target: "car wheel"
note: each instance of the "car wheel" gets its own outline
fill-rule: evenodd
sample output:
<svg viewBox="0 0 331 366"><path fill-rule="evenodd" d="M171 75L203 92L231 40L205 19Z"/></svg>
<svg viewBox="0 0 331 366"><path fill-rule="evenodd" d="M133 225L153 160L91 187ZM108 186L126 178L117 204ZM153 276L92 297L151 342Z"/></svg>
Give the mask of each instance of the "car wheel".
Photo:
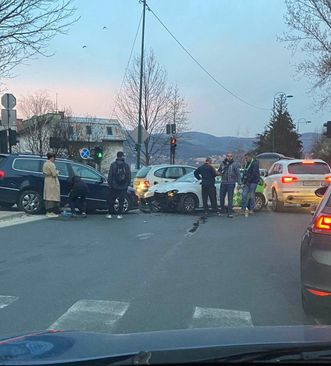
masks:
<svg viewBox="0 0 331 366"><path fill-rule="evenodd" d="M275 211L280 211L284 208L284 204L278 200L277 194L275 190L273 190L272 193L272 210Z"/></svg>
<svg viewBox="0 0 331 366"><path fill-rule="evenodd" d="M256 211L260 211L265 205L265 199L263 195L264 194L259 193L255 193L255 209Z"/></svg>
<svg viewBox="0 0 331 366"><path fill-rule="evenodd" d="M43 202L41 196L38 192L32 190L29 190L22 192L20 196L18 201L18 205L19 209L29 214L38 214L42 211L43 207Z"/></svg>
<svg viewBox="0 0 331 366"><path fill-rule="evenodd" d="M179 211L186 214L190 214L194 213L197 206L197 199L195 195L191 194L185 194L185 195L181 197L179 204Z"/></svg>
<svg viewBox="0 0 331 366"><path fill-rule="evenodd" d="M130 199L126 196L124 199L123 209L123 213L127 213L130 209ZM117 213L119 209L119 202L118 198L115 199L114 208L114 212Z"/></svg>

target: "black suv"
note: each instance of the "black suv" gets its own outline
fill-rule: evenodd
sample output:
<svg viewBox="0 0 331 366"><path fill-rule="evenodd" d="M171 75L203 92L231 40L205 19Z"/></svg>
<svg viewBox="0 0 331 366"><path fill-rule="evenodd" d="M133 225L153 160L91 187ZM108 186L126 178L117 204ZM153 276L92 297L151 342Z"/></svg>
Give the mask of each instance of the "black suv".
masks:
<svg viewBox="0 0 331 366"><path fill-rule="evenodd" d="M30 214L37 214L43 211L44 207L43 202L43 193L44 179L42 171L43 164L47 159L36 155L12 154L0 154L0 206L5 207L10 207L17 203L18 208ZM61 205L63 206L68 203L69 190L67 181L69 176L76 175L81 177L87 184L89 188L89 194L87 198L87 210L91 212L97 209L107 210L107 199L109 192L109 187L105 178L101 173L89 166L66 159L59 158L55 160L55 164L60 173L59 178L61 190ZM124 212L133 209L138 208L138 201L133 188L129 187L127 193L124 204ZM118 202L116 199L114 207L114 212L118 211Z"/></svg>

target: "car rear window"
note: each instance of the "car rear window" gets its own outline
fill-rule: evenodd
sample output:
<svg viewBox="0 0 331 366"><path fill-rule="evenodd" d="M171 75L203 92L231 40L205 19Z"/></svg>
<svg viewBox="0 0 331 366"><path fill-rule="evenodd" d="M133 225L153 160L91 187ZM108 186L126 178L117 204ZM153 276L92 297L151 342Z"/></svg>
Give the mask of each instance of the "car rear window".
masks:
<svg viewBox="0 0 331 366"><path fill-rule="evenodd" d="M330 169L326 163L317 162L311 163L305 163L299 162L301 163L293 163L288 165L288 172L291 174L326 174L330 173Z"/></svg>
<svg viewBox="0 0 331 366"><path fill-rule="evenodd" d="M145 178L150 170L151 170L151 167L142 167L137 173L136 178Z"/></svg>
<svg viewBox="0 0 331 366"><path fill-rule="evenodd" d="M34 159L15 159L13 167L14 169L23 171L32 172L41 172L41 167L40 160Z"/></svg>

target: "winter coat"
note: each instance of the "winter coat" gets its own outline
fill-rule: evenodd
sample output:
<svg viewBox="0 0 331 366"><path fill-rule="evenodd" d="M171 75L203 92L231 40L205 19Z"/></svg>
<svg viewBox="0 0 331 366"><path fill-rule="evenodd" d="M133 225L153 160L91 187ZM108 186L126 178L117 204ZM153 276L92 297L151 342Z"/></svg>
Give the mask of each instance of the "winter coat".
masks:
<svg viewBox="0 0 331 366"><path fill-rule="evenodd" d="M236 183L241 184L241 181L240 168L238 164L232 160L233 161L228 161L226 158L221 164L218 170L222 177L222 183L234 184Z"/></svg>
<svg viewBox="0 0 331 366"><path fill-rule="evenodd" d="M51 201L60 202L60 185L58 177L59 173L56 168L55 164L52 161L48 160L44 163L43 167L44 181L44 188L43 197L45 201Z"/></svg>
<svg viewBox="0 0 331 366"><path fill-rule="evenodd" d="M88 186L79 176L73 176L68 179L68 187L70 191L70 194L76 196L83 195L87 195L88 191L89 191Z"/></svg>
<svg viewBox="0 0 331 366"><path fill-rule="evenodd" d="M206 186L211 186L215 185L215 178L217 174L215 168L214 168L210 165L207 162L199 167L194 171L194 175L196 179L200 180L201 178L202 182L201 185Z"/></svg>
<svg viewBox="0 0 331 366"><path fill-rule="evenodd" d="M108 179L108 183L110 187L110 188L118 190L127 190L127 189L131 182L131 171L129 165L125 162L124 158L117 158L111 165L109 170ZM123 166L125 170L125 180L121 183L119 183L116 179L116 171L117 173L118 166Z"/></svg>
<svg viewBox="0 0 331 366"><path fill-rule="evenodd" d="M252 183L258 184L260 180L259 164L257 160L255 159L254 159L250 162L248 162L245 164L244 171L243 184Z"/></svg>

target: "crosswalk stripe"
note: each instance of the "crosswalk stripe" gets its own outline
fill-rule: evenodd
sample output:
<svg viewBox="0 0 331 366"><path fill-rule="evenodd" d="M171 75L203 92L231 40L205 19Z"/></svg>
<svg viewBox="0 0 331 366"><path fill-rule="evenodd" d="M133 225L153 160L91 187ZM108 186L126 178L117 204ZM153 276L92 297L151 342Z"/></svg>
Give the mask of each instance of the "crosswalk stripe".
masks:
<svg viewBox="0 0 331 366"><path fill-rule="evenodd" d="M2 309L9 305L19 299L17 298L19 297L11 296L10 296L0 295L0 309Z"/></svg>
<svg viewBox="0 0 331 366"><path fill-rule="evenodd" d="M196 307L193 316L191 328L225 327L248 326L253 326L250 312L232 310L216 308Z"/></svg>
<svg viewBox="0 0 331 366"><path fill-rule="evenodd" d="M125 314L129 306L129 303L117 301L95 300L80 300L75 303L47 329L54 330L73 330L96 331L111 331L114 327L119 319Z"/></svg>
<svg viewBox="0 0 331 366"><path fill-rule="evenodd" d="M37 215L39 216L23 216L16 218L5 220L1 222L0 223L0 228L3 228L17 225L22 224L38 221L46 219L46 216L42 215Z"/></svg>

